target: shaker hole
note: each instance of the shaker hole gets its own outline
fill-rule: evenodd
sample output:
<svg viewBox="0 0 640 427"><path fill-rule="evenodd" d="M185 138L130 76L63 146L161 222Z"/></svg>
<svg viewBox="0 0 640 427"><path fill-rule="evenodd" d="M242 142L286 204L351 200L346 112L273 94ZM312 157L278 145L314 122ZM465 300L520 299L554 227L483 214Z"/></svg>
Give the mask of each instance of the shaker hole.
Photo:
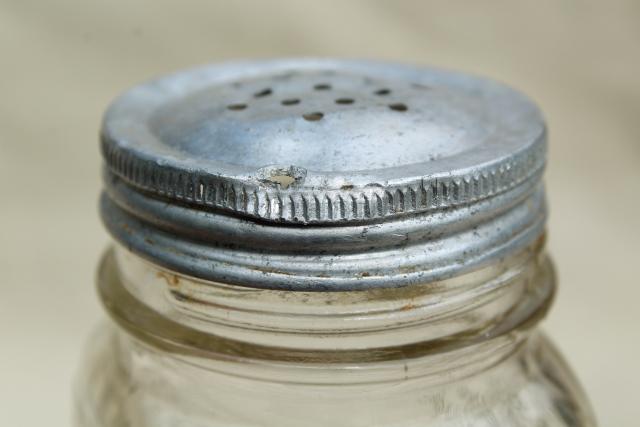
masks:
<svg viewBox="0 0 640 427"><path fill-rule="evenodd" d="M314 89L320 91L329 90L331 89L331 85L325 83L322 83L314 85Z"/></svg>
<svg viewBox="0 0 640 427"><path fill-rule="evenodd" d="M311 112L313 113L309 113L303 114L303 118L308 121L317 121L321 120L324 116L325 115L321 112Z"/></svg>
<svg viewBox="0 0 640 427"><path fill-rule="evenodd" d="M408 109L408 108L405 104L401 103L392 103L394 104L389 104L389 108L394 111L403 112L407 111Z"/></svg>
<svg viewBox="0 0 640 427"><path fill-rule="evenodd" d="M236 104L231 104L227 106L228 109L234 111L238 111L243 110L247 108L247 105L245 104L240 103Z"/></svg>
<svg viewBox="0 0 640 427"><path fill-rule="evenodd" d="M266 88L256 93L255 92L254 97L259 98L268 96L272 94L272 89L268 88Z"/></svg>
<svg viewBox="0 0 640 427"><path fill-rule="evenodd" d="M374 91L374 94L380 96L385 96L390 94L392 90L385 88Z"/></svg>
<svg viewBox="0 0 640 427"><path fill-rule="evenodd" d="M335 100L335 104L346 105L352 104L356 101L354 99L350 98L339 98Z"/></svg>
<svg viewBox="0 0 640 427"><path fill-rule="evenodd" d="M299 104L300 102L300 100L298 99L293 98L289 99L286 99L281 101L281 104L285 106L289 106Z"/></svg>

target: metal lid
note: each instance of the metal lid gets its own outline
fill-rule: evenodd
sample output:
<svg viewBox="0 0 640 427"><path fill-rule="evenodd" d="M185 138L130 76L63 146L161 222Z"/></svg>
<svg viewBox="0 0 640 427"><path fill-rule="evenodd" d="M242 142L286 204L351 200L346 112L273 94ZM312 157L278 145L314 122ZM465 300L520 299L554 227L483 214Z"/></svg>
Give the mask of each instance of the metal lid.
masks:
<svg viewBox="0 0 640 427"><path fill-rule="evenodd" d="M254 218L254 228L273 224L260 243L248 236L237 245L257 244L264 249L284 240L299 250L313 240L311 227L294 232L286 224L361 227L370 224L414 222L414 232L427 220L434 225L437 218L475 206L476 213L484 210L494 216L539 187L539 178L544 165L546 138L544 123L537 108L520 93L490 80L441 70L367 61L296 59L214 65L172 75L134 88L115 101L106 114L102 131L102 148L107 167L107 212L113 212L112 202L143 223L176 233L175 238L203 239L218 246L227 238L211 232L225 222ZM323 241L336 251L341 251L337 238L345 229L332 228ZM148 248L139 250L154 260L175 268L179 264ZM225 279L217 275L182 265L178 268L208 278ZM159 221L169 207L180 210L180 218L172 217ZM388 235L379 238L385 247L395 238ZM469 230L478 224L471 216L465 220ZM288 242L297 233L306 243ZM231 276L235 284L252 278ZM274 223L278 224L280 240L274 237ZM284 288L298 287L293 279ZM153 204L162 199L164 208ZM268 287L281 287L274 280Z"/></svg>
<svg viewBox="0 0 640 427"><path fill-rule="evenodd" d="M239 63L214 66L178 74L135 88L116 101L107 114L103 130L103 151L109 168L132 185L167 197L218 208L270 221L303 222L328 222L358 220L417 212L479 200L508 189L538 172L544 163L544 125L536 108L525 97L495 82L459 74L379 63L319 60L280 61Z"/></svg>

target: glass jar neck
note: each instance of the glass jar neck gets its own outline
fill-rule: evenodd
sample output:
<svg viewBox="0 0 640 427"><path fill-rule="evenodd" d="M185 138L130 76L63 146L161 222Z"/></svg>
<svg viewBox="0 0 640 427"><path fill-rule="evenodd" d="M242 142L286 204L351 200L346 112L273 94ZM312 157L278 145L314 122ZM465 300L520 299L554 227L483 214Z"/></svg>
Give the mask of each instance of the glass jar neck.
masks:
<svg viewBox="0 0 640 427"><path fill-rule="evenodd" d="M546 313L555 288L551 264L543 252L543 238L526 249L476 271L445 280L410 287L341 292L308 292L256 289L199 280L162 269L119 246L105 255L100 273L99 284L101 296L108 310L118 323L143 342L200 363L216 365L219 370L243 369L237 365L240 361L269 368L251 375L268 378L284 366L294 366L321 380L324 366L362 373L362 364L372 367L381 380L403 374L399 369L410 361L421 364L421 368L413 367L412 373L451 370L456 362L465 367L490 363L515 350L526 337L531 327Z"/></svg>

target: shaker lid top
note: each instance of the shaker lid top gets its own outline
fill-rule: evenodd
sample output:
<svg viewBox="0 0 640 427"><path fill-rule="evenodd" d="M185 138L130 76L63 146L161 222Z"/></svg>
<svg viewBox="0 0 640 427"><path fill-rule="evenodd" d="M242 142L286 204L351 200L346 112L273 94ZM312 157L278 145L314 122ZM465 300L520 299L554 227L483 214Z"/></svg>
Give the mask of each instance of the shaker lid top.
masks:
<svg viewBox="0 0 640 427"><path fill-rule="evenodd" d="M155 80L131 89L114 102L105 116L102 131L102 147L108 170L135 188L168 198L269 221L315 223L371 219L424 211L482 200L526 182L544 167L546 135L543 119L535 105L520 93L491 80L443 70L367 61L312 59L236 62L202 67Z"/></svg>

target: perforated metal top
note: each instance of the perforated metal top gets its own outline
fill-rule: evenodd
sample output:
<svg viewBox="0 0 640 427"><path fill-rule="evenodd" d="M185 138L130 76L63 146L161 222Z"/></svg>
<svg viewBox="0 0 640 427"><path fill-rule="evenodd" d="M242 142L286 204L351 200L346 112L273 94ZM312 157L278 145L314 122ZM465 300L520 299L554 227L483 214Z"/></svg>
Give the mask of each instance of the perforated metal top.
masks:
<svg viewBox="0 0 640 427"><path fill-rule="evenodd" d="M538 109L522 95L498 83L481 78L434 69L364 61L297 59L214 65L180 73L136 87L119 98L106 114L102 132L102 147L109 171L135 188L168 198L268 221L304 223L324 223L371 220L477 202L531 181L543 168L546 142L545 127Z"/></svg>

